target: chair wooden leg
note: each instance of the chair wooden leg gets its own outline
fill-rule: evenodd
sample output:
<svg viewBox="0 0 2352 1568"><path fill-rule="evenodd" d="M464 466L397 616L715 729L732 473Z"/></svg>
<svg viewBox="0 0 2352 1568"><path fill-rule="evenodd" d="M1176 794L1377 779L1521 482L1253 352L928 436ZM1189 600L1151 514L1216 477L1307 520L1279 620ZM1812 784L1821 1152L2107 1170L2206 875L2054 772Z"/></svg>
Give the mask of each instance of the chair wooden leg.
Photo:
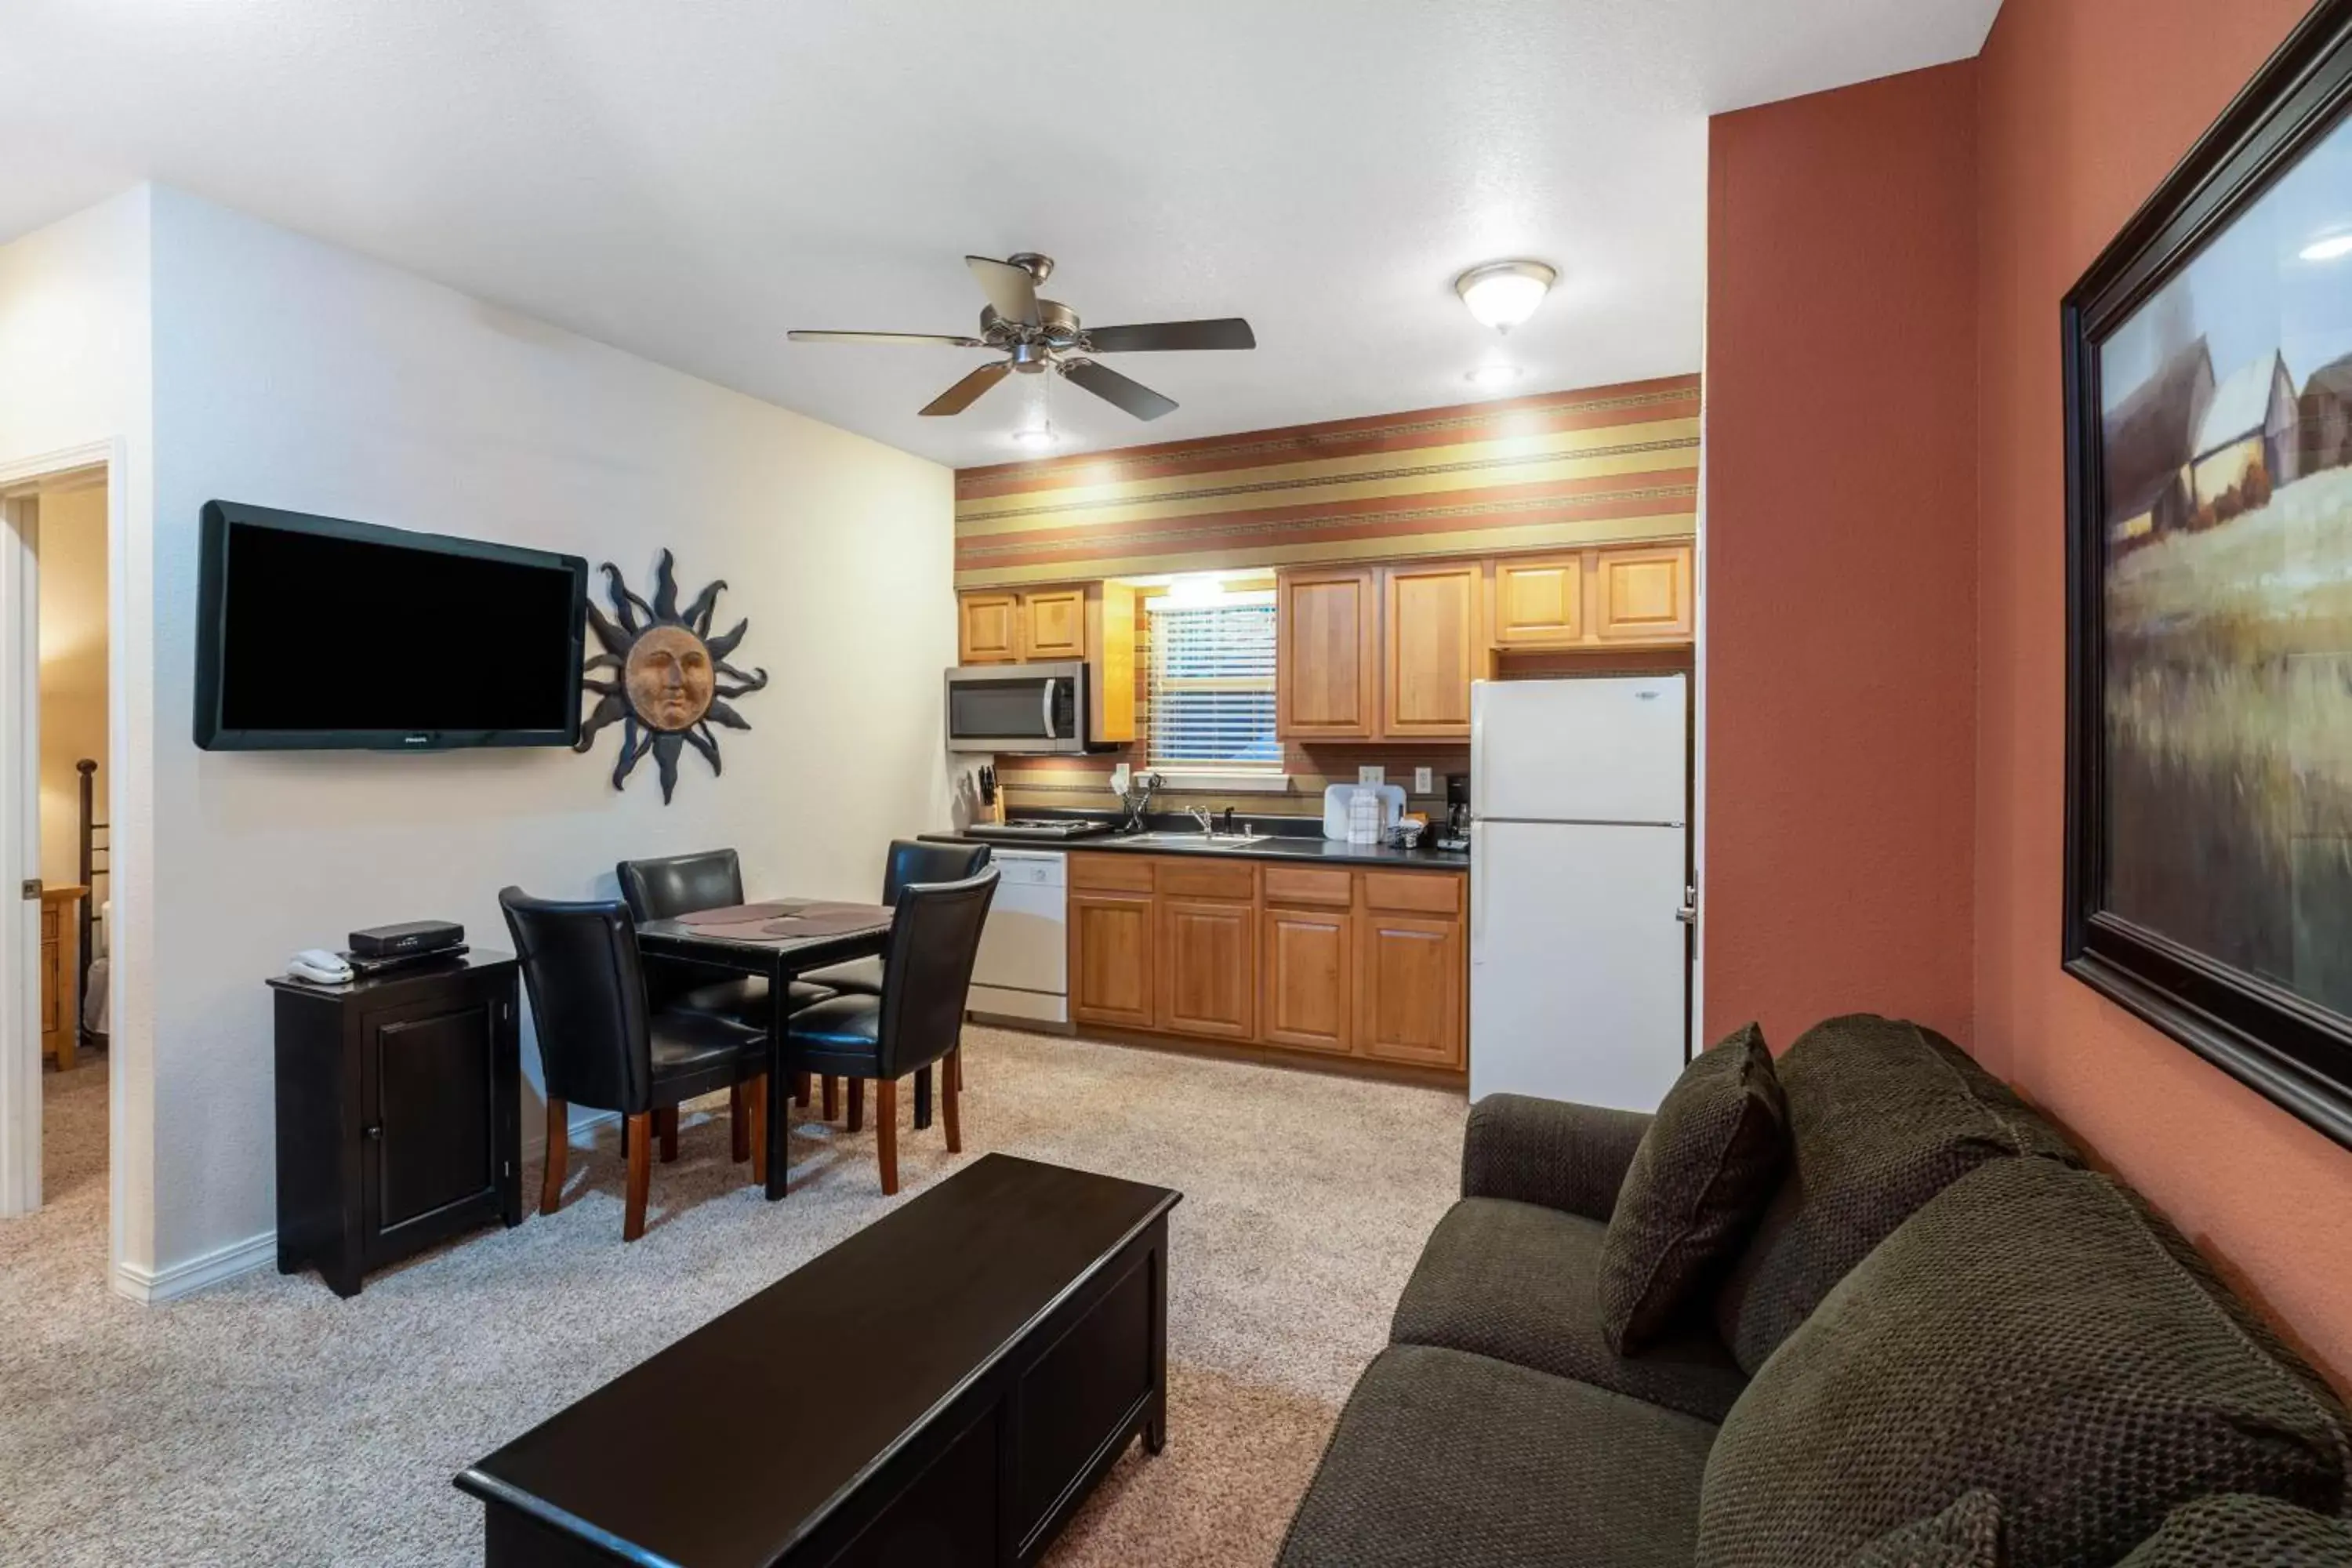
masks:
<svg viewBox="0 0 2352 1568"><path fill-rule="evenodd" d="M559 1212L568 1152L568 1107L562 1100L551 1098L547 1102L545 1167L540 1205L541 1215L551 1215Z"/></svg>
<svg viewBox="0 0 2352 1568"><path fill-rule="evenodd" d="M767 1079L763 1073L752 1079L744 1086L743 1093L749 1112L747 1121L739 1121L738 1125L747 1129L754 1185L765 1187L768 1166L766 1130L767 1104Z"/></svg>
<svg viewBox="0 0 2352 1568"><path fill-rule="evenodd" d="M897 1083L893 1079L876 1079L876 1104L877 1155L882 1190L886 1195L896 1195L899 1190L897 1152Z"/></svg>
<svg viewBox="0 0 2352 1568"><path fill-rule="evenodd" d="M913 1125L916 1130L927 1130L932 1122L932 1069L927 1066L917 1070L914 1076Z"/></svg>
<svg viewBox="0 0 2352 1568"><path fill-rule="evenodd" d="M644 1235L653 1152L652 1113L645 1112L627 1116L625 1125L629 1144L624 1236L625 1242L634 1242Z"/></svg>
<svg viewBox="0 0 2352 1568"><path fill-rule="evenodd" d="M728 1113L730 1135L730 1160L734 1163L743 1163L751 1157L751 1137L745 1111L745 1087L740 1083L730 1087Z"/></svg>
<svg viewBox="0 0 2352 1568"><path fill-rule="evenodd" d="M657 1109L652 1112L654 1129L659 1140L659 1156L662 1163L675 1163L677 1158L679 1110L677 1106Z"/></svg>
<svg viewBox="0 0 2352 1568"><path fill-rule="evenodd" d="M806 1109L810 1105L812 1090L811 1075L805 1072L796 1072L793 1078L793 1098L794 1104L803 1109Z"/></svg>
<svg viewBox="0 0 2352 1568"><path fill-rule="evenodd" d="M822 1080L822 1118L829 1121L835 1120L839 1114L839 1079L832 1075L824 1075Z"/></svg>
<svg viewBox="0 0 2352 1568"><path fill-rule="evenodd" d="M961 1152L961 1145L959 1113L959 1103L961 1086L961 1048L947 1057L942 1071L942 1108L947 1149L951 1154Z"/></svg>
<svg viewBox="0 0 2352 1568"><path fill-rule="evenodd" d="M846 1131L853 1133L862 1131L864 1105L864 1080L853 1077L847 1080L846 1089L847 1100Z"/></svg>

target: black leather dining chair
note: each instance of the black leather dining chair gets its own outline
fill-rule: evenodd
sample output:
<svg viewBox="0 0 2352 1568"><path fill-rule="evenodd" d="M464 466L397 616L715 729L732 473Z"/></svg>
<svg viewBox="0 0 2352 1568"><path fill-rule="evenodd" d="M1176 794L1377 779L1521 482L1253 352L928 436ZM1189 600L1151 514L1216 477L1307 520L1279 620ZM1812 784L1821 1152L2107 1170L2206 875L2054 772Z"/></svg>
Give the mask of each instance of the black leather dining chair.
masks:
<svg viewBox="0 0 2352 1568"><path fill-rule="evenodd" d="M755 1183L765 1181L764 1142L754 1126L764 1105L767 1030L722 1013L652 1007L630 910L621 901L567 902L535 899L510 886L499 895L533 1012L547 1096L547 1154L540 1212L551 1215L560 1206L568 1148L568 1106L620 1112L628 1164L624 1239L632 1242L643 1235L654 1140L658 1135L664 1162L676 1159L677 1106L702 1095L729 1089L738 1160L748 1147Z"/></svg>
<svg viewBox="0 0 2352 1568"><path fill-rule="evenodd" d="M941 1079L947 1148L961 1152L958 1087L953 1068L980 937L1001 874L991 867L968 879L944 883L908 883L901 889L894 910L883 992L878 995L842 994L791 1015L787 1049L793 1069L843 1077L849 1080L849 1129L859 1129L864 1080L876 1083L876 1126L881 1187L886 1194L897 1194L897 1080L917 1074L918 1125L927 1125L929 1068L942 1062Z"/></svg>
<svg viewBox="0 0 2352 1568"><path fill-rule="evenodd" d="M895 908L901 889L909 883L956 882L976 875L991 862L991 847L984 844L960 844L896 838L888 847L880 903ZM879 956L862 958L808 973L805 980L841 994L881 994L884 982L885 960Z"/></svg>

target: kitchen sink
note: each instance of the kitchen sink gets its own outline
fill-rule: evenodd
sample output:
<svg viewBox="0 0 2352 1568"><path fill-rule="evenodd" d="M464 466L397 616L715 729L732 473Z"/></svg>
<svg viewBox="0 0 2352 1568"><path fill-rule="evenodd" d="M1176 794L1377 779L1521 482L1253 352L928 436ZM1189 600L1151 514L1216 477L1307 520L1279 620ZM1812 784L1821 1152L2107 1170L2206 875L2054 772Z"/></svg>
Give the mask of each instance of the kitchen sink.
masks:
<svg viewBox="0 0 2352 1568"><path fill-rule="evenodd" d="M1151 831L1139 834L1121 836L1118 842L1141 845L1223 848L1238 848L1264 842L1275 836L1222 832L1206 834L1197 831Z"/></svg>

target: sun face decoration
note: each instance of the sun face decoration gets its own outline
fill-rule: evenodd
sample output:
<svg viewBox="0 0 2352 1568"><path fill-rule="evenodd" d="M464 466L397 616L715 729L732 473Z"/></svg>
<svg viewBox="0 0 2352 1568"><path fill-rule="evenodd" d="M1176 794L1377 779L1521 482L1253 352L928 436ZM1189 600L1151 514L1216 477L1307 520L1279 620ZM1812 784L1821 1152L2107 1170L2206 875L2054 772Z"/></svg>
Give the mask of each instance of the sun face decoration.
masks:
<svg viewBox="0 0 2352 1568"><path fill-rule="evenodd" d="M747 619L716 638L709 631L724 580L712 582L681 614L671 552L664 550L656 568L656 591L651 604L628 590L616 565L603 563L614 612L610 617L592 603L587 607L588 623L604 651L586 660L582 686L600 699L583 722L576 751L585 753L602 730L618 720L624 726L621 751L612 775L616 791L648 751L655 757L665 805L672 799L681 750L690 744L708 760L715 776L722 770L713 725L747 731L750 727L728 700L759 690L770 679L762 668L747 674L726 662L749 628ZM616 672L614 679L594 679L600 669Z"/></svg>

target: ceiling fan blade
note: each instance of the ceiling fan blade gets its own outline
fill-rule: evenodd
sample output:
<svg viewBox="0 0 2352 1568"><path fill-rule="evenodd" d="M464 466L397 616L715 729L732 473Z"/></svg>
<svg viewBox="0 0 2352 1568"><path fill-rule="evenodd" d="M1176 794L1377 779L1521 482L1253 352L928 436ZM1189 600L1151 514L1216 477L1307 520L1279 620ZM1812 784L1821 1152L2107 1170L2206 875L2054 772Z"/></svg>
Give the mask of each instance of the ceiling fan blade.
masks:
<svg viewBox="0 0 2352 1568"><path fill-rule="evenodd" d="M919 411L922 416L948 416L961 413L1007 374L1011 369L1009 362L995 361L982 366L964 377Z"/></svg>
<svg viewBox="0 0 2352 1568"><path fill-rule="evenodd" d="M966 347L984 346L982 340L966 336L823 330L791 330L786 334L788 341L798 342L835 342L914 344L943 344Z"/></svg>
<svg viewBox="0 0 2352 1568"><path fill-rule="evenodd" d="M1034 279L1027 269L1002 260L985 257L966 256L967 265L982 286L997 314L1006 321L1034 327L1041 323Z"/></svg>
<svg viewBox="0 0 2352 1568"><path fill-rule="evenodd" d="M1079 360L1062 366L1066 378L1141 420L1152 420L1173 411L1180 405L1175 401L1112 369L1091 361Z"/></svg>
<svg viewBox="0 0 2352 1568"><path fill-rule="evenodd" d="M1100 353L1194 350L1251 350L1256 346L1254 333L1245 319L1220 319L1088 328L1085 335L1090 351Z"/></svg>

